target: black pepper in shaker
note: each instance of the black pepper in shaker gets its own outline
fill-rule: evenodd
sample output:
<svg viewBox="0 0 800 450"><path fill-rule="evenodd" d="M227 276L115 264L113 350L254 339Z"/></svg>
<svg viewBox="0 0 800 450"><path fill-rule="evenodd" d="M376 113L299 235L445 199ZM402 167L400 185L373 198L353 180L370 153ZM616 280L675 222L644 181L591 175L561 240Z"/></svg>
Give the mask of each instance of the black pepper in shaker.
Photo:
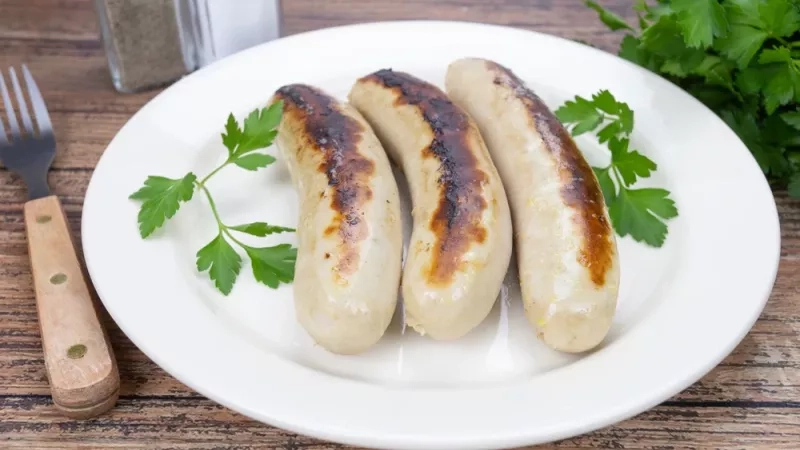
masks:
<svg viewBox="0 0 800 450"><path fill-rule="evenodd" d="M95 5L113 83L118 91L127 93L136 92L165 85L194 70L196 65L191 57L187 56L181 34L180 15L180 0L95 0Z"/></svg>

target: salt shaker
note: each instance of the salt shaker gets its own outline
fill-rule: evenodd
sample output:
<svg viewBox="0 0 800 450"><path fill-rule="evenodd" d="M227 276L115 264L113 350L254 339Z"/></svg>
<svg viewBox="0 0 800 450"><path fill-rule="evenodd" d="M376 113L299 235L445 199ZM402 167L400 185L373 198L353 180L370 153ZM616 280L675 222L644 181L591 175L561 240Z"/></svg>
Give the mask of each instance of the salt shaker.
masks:
<svg viewBox="0 0 800 450"><path fill-rule="evenodd" d="M95 6L113 84L118 91L128 93L136 92L164 86L201 67L238 51L281 36L281 0L95 0Z"/></svg>

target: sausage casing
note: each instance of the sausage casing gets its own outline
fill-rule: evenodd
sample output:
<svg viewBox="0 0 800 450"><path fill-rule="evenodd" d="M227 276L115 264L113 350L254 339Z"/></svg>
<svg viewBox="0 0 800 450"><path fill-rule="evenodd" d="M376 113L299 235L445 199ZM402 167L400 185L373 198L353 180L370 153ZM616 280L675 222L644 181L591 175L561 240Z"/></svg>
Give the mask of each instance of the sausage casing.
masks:
<svg viewBox="0 0 800 450"><path fill-rule="evenodd" d="M586 351L598 345L608 333L616 308L620 275L616 241L597 178L567 131L539 97L508 69L494 62L481 59L466 58L450 63L446 77L446 88L450 97L474 118L480 129L504 183L512 213L520 281L526 314L541 339L551 348L568 352Z"/></svg>
<svg viewBox="0 0 800 450"><path fill-rule="evenodd" d="M297 319L318 344L334 353L351 354L362 352L377 342L387 329L396 307L402 263L402 229L398 188L387 156L381 144L364 118L352 107L311 86L296 84L278 88L273 100L283 100L284 109L276 140L300 197L300 217L297 229L298 249L293 287Z"/></svg>
<svg viewBox="0 0 800 450"><path fill-rule="evenodd" d="M358 79L349 95L350 101L370 123L392 159L401 166L408 181L413 207L413 228L402 280L402 288L407 324L419 332L440 340L456 339L468 333L488 315L496 299L509 264L512 244L510 212L502 184L477 127L466 113L450 101L442 90L408 74L386 69Z"/></svg>

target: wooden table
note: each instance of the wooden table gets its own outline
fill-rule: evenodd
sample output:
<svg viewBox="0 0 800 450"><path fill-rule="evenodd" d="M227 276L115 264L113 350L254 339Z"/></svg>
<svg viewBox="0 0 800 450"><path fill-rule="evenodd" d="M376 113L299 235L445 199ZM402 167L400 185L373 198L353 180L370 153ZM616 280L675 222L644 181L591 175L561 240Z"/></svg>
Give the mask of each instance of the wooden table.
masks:
<svg viewBox="0 0 800 450"><path fill-rule="evenodd" d="M21 208L27 194L19 180L3 169L0 173L0 439L2 448L93 449L125 448L170 449L343 448L262 425L207 400L166 374L134 346L105 315L122 374L121 396L116 409L102 417L84 422L64 419L53 409L44 370ZM652 410L610 428L554 444L556 448L727 448L800 449L800 250L800 203L776 193L782 224L783 244L779 276L769 304L750 334L722 364L689 389ZM36 75L51 112L58 139L58 155L49 179L53 188L63 200L74 232L78 235L84 193L93 168L109 141L128 118L157 93L122 95L113 91L90 0L0 0L0 68L26 62ZM428 18L484 21L531 29L587 41L607 50L614 50L620 36L610 33L579 0L327 0L284 0L287 34L340 24L402 18ZM608 0L600 2L631 18L631 0Z"/></svg>

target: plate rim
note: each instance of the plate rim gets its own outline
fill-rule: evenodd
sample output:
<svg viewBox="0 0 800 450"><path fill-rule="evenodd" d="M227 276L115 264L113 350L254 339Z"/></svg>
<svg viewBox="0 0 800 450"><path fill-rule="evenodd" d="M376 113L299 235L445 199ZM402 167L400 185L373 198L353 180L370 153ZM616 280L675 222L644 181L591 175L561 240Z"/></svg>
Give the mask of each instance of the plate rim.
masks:
<svg viewBox="0 0 800 450"><path fill-rule="evenodd" d="M499 444L504 447L548 442L592 431L628 418L647 410L680 392L709 372L734 350L749 332L765 307L777 279L781 238L777 209L771 189L762 177L762 188L767 187L774 216L771 220L775 233L771 244L776 248L774 262L768 271L771 275L769 281L765 281L766 291L758 303L754 302L757 312L748 323L742 325L736 339L731 339L723 351L717 351L719 357L708 361L700 368L695 368L694 374L652 396L645 402L637 402L639 406L633 410L619 411L614 415L605 415L601 419L565 430L550 432L546 440L540 440L542 432L523 432L489 441L470 442L457 441L419 441L411 437L398 441L362 433L338 433L334 430L305 427L302 423L289 423L274 417L265 420L263 414L253 411L245 411L239 406L230 405L227 400L181 376L175 375L168 362L156 357L152 351L146 351L132 336L125 321L115 315L98 287L98 295L107 311L120 328L144 354L177 380L213 401L256 420L294 432L332 441L356 445L368 445L378 447L428 448L476 448ZM559 36L513 27L469 21L437 20L398 20L370 22L324 28L300 33L258 45L215 62L187 76L158 94L131 117L109 143L98 162L86 191L84 206L88 203L96 187L95 175L102 165L119 134L138 116L164 99L175 85L194 79L236 59L244 59L282 41L304 39L358 29L368 30L376 28L416 26L420 24L435 27L463 27L496 29L530 34L537 38L561 41L567 45L580 46L582 51L602 53L646 73L648 77L655 77L673 86L697 106L716 116L710 109L667 79L640 67L609 52ZM83 246L90 278L95 282L96 266L89 256L93 239L84 237ZM88 220L85 207L81 219L81 227L85 230ZM752 165L755 160L748 151ZM453 442L459 447L453 447Z"/></svg>

